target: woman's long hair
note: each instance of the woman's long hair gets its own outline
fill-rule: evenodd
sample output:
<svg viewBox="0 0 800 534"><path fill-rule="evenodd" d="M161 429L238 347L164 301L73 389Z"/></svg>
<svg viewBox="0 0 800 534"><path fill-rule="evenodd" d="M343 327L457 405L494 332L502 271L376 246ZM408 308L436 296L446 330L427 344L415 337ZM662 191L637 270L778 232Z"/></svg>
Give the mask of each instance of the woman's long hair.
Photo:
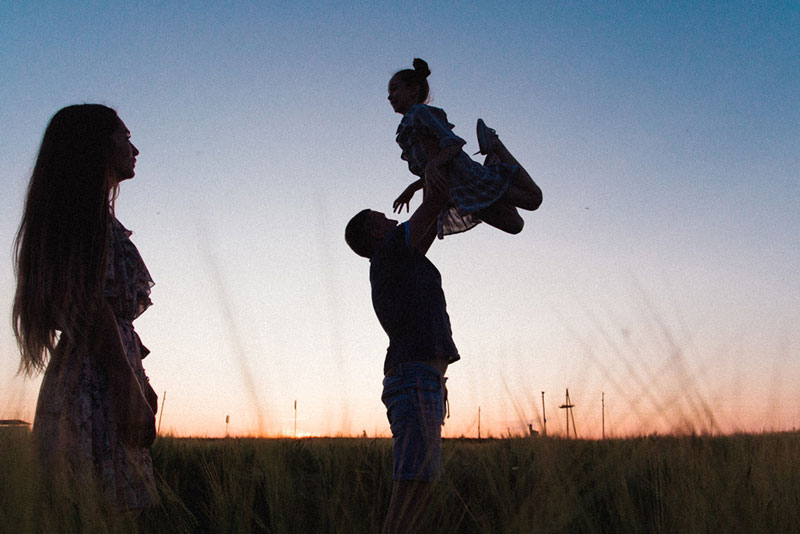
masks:
<svg viewBox="0 0 800 534"><path fill-rule="evenodd" d="M112 148L112 134L119 124L118 116L113 109L97 104L84 104L66 107L55 114L46 129L30 181L21 222L14 245L14 266L17 282L12 315L14 333L21 352L20 371L32 376L44 369L58 339L58 331L70 340L78 341L85 337L89 320L102 303L106 268L107 239L113 208L110 204L117 190L117 177L109 173L109 159Z"/></svg>

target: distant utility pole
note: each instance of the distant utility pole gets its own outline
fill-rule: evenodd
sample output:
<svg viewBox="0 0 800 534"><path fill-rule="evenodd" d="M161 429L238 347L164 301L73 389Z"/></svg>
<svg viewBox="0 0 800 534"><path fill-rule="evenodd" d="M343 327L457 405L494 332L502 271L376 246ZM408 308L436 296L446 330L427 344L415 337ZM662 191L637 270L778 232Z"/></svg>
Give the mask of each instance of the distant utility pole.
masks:
<svg viewBox="0 0 800 534"><path fill-rule="evenodd" d="M161 419L162 419L164 411L165 402L166 394L166 389L163 394L161 405L160 409L161 409L159 417L158 425L157 430L157 435L160 434Z"/></svg>
<svg viewBox="0 0 800 534"><path fill-rule="evenodd" d="M547 435L546 426L547 419L546 418L545 407L545 403L544 399L545 393L543 390L541 393L542 400L542 404L543 426L543 435L545 436Z"/></svg>
<svg viewBox="0 0 800 534"><path fill-rule="evenodd" d="M605 415L604 396L604 392L601 393L602 413L602 439L605 439Z"/></svg>
<svg viewBox="0 0 800 534"><path fill-rule="evenodd" d="M567 438L571 437L570 436L569 426L570 418L572 419L573 429L573 433L575 434L575 438L577 438L577 434L575 426L573 409L574 405L571 403L569 395L568 388L566 390L565 403L558 407L566 410L566 428Z"/></svg>
<svg viewBox="0 0 800 534"><path fill-rule="evenodd" d="M228 437L229 433L228 432L228 428L230 417L228 414L226 414L225 421L226 428L225 433L225 437Z"/></svg>
<svg viewBox="0 0 800 534"><path fill-rule="evenodd" d="M294 438L297 438L297 400L294 400Z"/></svg>
<svg viewBox="0 0 800 534"><path fill-rule="evenodd" d="M481 439L481 410L479 405L478 410L478 439Z"/></svg>

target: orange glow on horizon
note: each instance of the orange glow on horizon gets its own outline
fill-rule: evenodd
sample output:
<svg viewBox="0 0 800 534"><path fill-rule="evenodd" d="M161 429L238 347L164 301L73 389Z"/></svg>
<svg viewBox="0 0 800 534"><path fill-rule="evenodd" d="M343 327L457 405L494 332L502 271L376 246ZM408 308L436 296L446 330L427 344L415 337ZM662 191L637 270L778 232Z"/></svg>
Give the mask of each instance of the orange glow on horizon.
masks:
<svg viewBox="0 0 800 534"><path fill-rule="evenodd" d="M686 420L680 423L678 417L654 416L652 424L646 425L637 424L631 416L618 418L607 413L605 424L605 438L625 438L652 435L685 435L689 434L714 435L791 431L798 429L791 410L771 410L772 422L764 418L765 412L753 409L749 414L743 411L732 414L717 413L709 420ZM528 422L493 419L491 413L483 412L479 437L477 420L464 422L451 416L441 431L444 438L496 438L529 436L529 423L537 436L545 435L540 421ZM297 432L290 426L285 426L278 430L259 432L254 428L230 427L226 437L247 438L281 438L290 439L335 437L350 438L391 438L389 427L382 414L378 414L370 428L355 432L333 431L329 432L317 431L309 423L297 428ZM162 428L161 435L179 437L226 438L224 425L184 424L175 424ZM600 414L592 418L576 409L575 421L578 439L601 439L604 434ZM547 417L546 434L551 437L566 437L565 413L561 412ZM570 421L570 436L575 438L575 431ZM214 426L220 427L211 432Z"/></svg>

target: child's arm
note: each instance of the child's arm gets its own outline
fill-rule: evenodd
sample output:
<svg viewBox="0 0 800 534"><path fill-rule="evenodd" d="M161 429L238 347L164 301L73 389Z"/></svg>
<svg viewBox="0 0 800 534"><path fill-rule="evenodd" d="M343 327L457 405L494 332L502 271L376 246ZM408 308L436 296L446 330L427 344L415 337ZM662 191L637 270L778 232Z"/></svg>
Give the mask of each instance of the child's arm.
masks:
<svg viewBox="0 0 800 534"><path fill-rule="evenodd" d="M415 114L414 121L418 128L419 134L429 163L440 167L446 164L458 155L466 142L452 131L452 125L447 122L446 116L442 110L434 113L434 109L427 106L419 106Z"/></svg>
<svg viewBox="0 0 800 534"><path fill-rule="evenodd" d="M417 191L423 187L424 180L421 178L409 185L393 203L393 212L398 213L402 212L402 207L405 206L408 213L411 199L415 193Z"/></svg>
<svg viewBox="0 0 800 534"><path fill-rule="evenodd" d="M428 173L435 173L437 176L444 174L442 168L459 154L464 143L460 144L454 144L446 147L433 154L432 153L434 149L426 146L426 151L428 151L429 157L425 172L426 178L430 178ZM401 212L404 205L409 212L410 200L417 191L423 188L425 181L424 179L419 179L409 185L393 203L393 211L397 213ZM444 180L444 176L440 176L439 181Z"/></svg>
<svg viewBox="0 0 800 534"><path fill-rule="evenodd" d="M460 153L464 143L453 144L439 150L437 154L429 159L425 172L426 180L431 180L432 176L436 176L445 174L444 167Z"/></svg>

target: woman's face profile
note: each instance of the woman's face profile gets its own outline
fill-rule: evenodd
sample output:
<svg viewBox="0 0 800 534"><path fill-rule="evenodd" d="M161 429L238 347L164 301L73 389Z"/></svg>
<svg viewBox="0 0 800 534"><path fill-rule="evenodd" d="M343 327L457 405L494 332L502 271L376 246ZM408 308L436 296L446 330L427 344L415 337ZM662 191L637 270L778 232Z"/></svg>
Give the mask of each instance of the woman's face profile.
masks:
<svg viewBox="0 0 800 534"><path fill-rule="evenodd" d="M112 146L109 164L110 170L118 176L118 180L121 181L132 178L135 174L136 157L139 153L138 149L130 142L130 133L123 121L119 119L118 124L111 136Z"/></svg>

